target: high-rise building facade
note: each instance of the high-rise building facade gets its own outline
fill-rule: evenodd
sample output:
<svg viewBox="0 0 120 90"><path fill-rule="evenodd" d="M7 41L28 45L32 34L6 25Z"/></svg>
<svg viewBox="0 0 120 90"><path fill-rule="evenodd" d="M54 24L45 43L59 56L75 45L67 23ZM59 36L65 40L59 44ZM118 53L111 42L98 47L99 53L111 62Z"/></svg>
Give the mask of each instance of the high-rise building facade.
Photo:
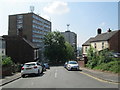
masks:
<svg viewBox="0 0 120 90"><path fill-rule="evenodd" d="M69 42L74 49L75 51L75 56L77 53L77 34L68 30L69 31L61 32L61 33L64 37L67 42Z"/></svg>
<svg viewBox="0 0 120 90"><path fill-rule="evenodd" d="M22 34L24 38L25 38L29 41L30 41L39 47L40 49L44 47L44 45L43 41L44 35L45 35L49 32L51 32L51 22L45 19L40 16L33 13L25 13L23 14L9 15L9 22L8 35L18 35L19 33L19 29L23 30L22 31Z"/></svg>

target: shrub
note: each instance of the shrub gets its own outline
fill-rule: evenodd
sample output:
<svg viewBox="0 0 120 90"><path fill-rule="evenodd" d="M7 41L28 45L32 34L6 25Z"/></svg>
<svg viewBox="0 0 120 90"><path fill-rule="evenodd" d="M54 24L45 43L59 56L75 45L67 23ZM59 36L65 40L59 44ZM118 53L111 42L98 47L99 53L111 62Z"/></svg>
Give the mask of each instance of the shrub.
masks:
<svg viewBox="0 0 120 90"><path fill-rule="evenodd" d="M3 58L2 62L2 66L9 66L13 65L13 60L12 62L11 57L6 57L4 58Z"/></svg>
<svg viewBox="0 0 120 90"><path fill-rule="evenodd" d="M120 69L118 65L120 65L120 61L112 61L108 63L102 63L102 64L95 67L93 68L96 69L104 71L110 71L116 73L120 73Z"/></svg>
<svg viewBox="0 0 120 90"><path fill-rule="evenodd" d="M102 64L103 63L108 63L112 61L116 61L117 59L113 57L112 56L112 51L110 51L107 49L101 50L103 51L98 52L91 46L88 51L87 53L88 61L86 67L93 68L97 66ZM108 68L105 66L103 66L107 68L104 68L106 71L107 69Z"/></svg>

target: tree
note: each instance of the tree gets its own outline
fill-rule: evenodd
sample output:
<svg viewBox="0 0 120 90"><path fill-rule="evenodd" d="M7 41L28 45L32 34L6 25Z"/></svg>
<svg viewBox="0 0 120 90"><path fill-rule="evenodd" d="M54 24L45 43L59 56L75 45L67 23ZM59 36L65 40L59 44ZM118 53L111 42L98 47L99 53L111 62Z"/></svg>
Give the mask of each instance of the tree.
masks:
<svg viewBox="0 0 120 90"><path fill-rule="evenodd" d="M51 32L46 35L45 35L44 39L45 49L44 55L49 59L52 64L56 64L60 62L64 62L64 60L66 56L66 51L65 40L63 36L62 36L60 32L56 31L58 32Z"/></svg>
<svg viewBox="0 0 120 90"><path fill-rule="evenodd" d="M74 48L69 44L71 43L65 42L66 50L66 61L74 59L75 55L74 54Z"/></svg>
<svg viewBox="0 0 120 90"><path fill-rule="evenodd" d="M88 61L86 65L87 67L92 68L97 65L97 53L95 49L91 46L90 47L87 52L87 55Z"/></svg>

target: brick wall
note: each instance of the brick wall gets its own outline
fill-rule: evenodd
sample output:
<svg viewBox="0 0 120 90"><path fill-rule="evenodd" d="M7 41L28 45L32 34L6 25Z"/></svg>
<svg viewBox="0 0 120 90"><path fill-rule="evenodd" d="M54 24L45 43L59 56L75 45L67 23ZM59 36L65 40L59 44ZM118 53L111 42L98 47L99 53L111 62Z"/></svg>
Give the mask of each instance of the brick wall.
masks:
<svg viewBox="0 0 120 90"><path fill-rule="evenodd" d="M85 65L84 60L80 60L79 62L78 60L78 63L80 67L84 67Z"/></svg>
<svg viewBox="0 0 120 90"><path fill-rule="evenodd" d="M109 44L109 49L115 51L116 52L120 52L120 45L119 47L120 43L120 29L111 39L110 37Z"/></svg>

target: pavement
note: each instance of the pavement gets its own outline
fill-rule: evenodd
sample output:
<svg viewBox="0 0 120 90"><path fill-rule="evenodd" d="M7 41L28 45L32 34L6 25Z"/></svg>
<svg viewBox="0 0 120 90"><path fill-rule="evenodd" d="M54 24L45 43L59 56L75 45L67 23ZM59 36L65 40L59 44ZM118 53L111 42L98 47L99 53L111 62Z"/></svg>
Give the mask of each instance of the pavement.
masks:
<svg viewBox="0 0 120 90"><path fill-rule="evenodd" d="M20 73L16 73L10 76L5 76L4 78L0 79L0 86L2 86L16 80L20 78L21 78L21 73L19 72Z"/></svg>
<svg viewBox="0 0 120 90"><path fill-rule="evenodd" d="M81 68L79 69L83 71L81 72L83 72L90 76L103 80L108 82L119 83L120 83L120 75L114 73L108 72L104 72L99 70L95 70L86 68Z"/></svg>
<svg viewBox="0 0 120 90"><path fill-rule="evenodd" d="M86 75L90 76L103 80L110 82L116 83L120 83L120 82L119 79L120 81L120 76L117 75L119 74L116 74L105 72L100 71L96 70L89 69L87 68L81 67L80 69L82 73L86 74ZM21 78L21 73L16 73L13 75L4 77L3 79L0 79L0 83L1 81L0 86L2 86L16 80L20 78Z"/></svg>

